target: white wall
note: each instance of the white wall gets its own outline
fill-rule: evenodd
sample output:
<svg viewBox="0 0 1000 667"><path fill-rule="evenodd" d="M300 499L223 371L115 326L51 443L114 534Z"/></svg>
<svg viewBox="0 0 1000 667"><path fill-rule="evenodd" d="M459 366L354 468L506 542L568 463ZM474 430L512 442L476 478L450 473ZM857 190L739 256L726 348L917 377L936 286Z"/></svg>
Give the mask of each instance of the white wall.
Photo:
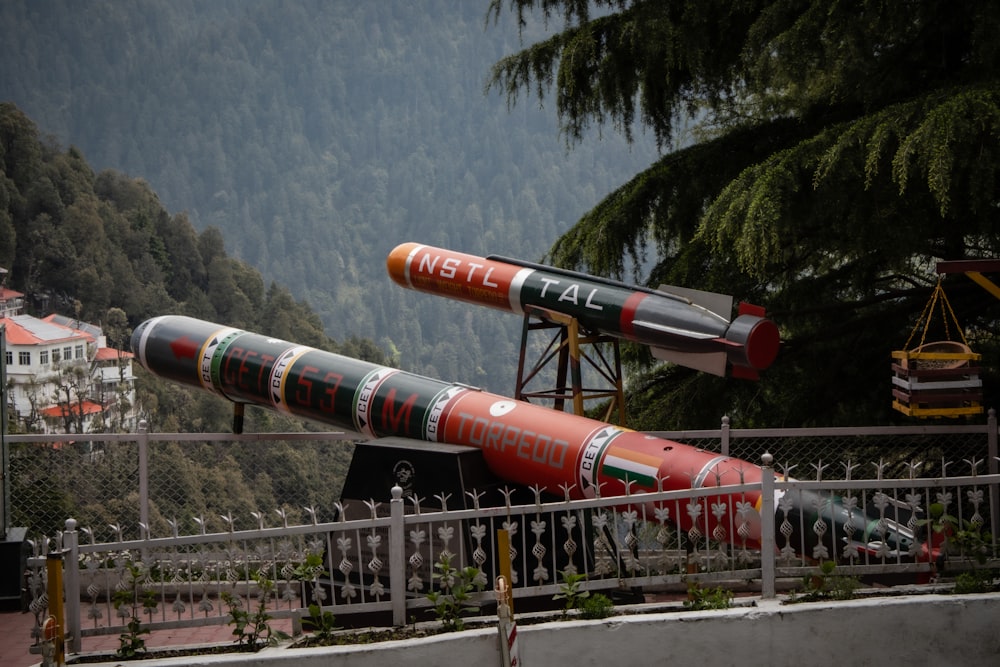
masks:
<svg viewBox="0 0 1000 667"><path fill-rule="evenodd" d="M771 602L755 607L715 611L662 613L619 616L599 621L563 621L517 626L522 667L610 667L670 665L689 667L745 666L750 667L857 667L867 665L896 665L908 667L958 667L1000 664L1000 593L964 596L922 595L789 605ZM367 645L301 649L267 649L256 654L176 658L142 662L143 666L168 665L247 667L337 667L388 667L394 665L424 665L440 667L499 667L498 630L490 628L418 639Z"/></svg>

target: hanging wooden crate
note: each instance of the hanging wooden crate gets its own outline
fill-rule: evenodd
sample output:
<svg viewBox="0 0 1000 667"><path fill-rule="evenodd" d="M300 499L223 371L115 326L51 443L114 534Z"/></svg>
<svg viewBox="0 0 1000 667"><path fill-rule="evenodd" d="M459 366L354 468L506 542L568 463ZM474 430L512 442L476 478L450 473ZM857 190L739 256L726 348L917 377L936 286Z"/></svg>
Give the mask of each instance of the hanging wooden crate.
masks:
<svg viewBox="0 0 1000 667"><path fill-rule="evenodd" d="M939 341L924 344L912 350L892 351L893 408L909 416L918 417L954 417L982 413L982 384L979 364L982 355L972 352L968 345L955 341Z"/></svg>

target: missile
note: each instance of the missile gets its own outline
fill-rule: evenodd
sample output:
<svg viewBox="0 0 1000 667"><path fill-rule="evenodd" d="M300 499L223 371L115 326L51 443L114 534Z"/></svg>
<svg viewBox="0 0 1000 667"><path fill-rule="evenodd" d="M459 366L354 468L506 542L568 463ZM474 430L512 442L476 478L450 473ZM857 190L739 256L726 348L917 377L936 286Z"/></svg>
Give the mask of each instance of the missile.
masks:
<svg viewBox="0 0 1000 667"><path fill-rule="evenodd" d="M761 481L762 469L750 463L592 419L481 391L466 385L449 383L214 323L183 316L161 316L142 322L132 335L130 347L143 367L152 373L175 382L215 393L238 404L252 404L359 433L369 438L396 437L480 448L487 466L499 478L515 484L544 487L549 493L577 498L621 496L646 492L719 487ZM713 511L671 512L686 532L694 527L718 541L747 540L748 545L759 545L759 517L752 517L736 537L737 515L745 516L747 507L760 507L760 492L708 495L705 506ZM895 549L906 549L906 535L889 530ZM854 510L853 522L858 526L875 525ZM803 506L800 513L812 526L814 511Z"/></svg>
<svg viewBox="0 0 1000 667"><path fill-rule="evenodd" d="M760 307L741 303L737 317L731 321L732 296L664 285L655 290L576 272L497 256L485 258L414 243L405 243L393 249L386 260L390 278L402 287L524 315L527 311L542 318L550 311L574 317L591 332L648 345L656 357L723 377L731 367L733 376L755 378L775 360L780 343L778 329Z"/></svg>

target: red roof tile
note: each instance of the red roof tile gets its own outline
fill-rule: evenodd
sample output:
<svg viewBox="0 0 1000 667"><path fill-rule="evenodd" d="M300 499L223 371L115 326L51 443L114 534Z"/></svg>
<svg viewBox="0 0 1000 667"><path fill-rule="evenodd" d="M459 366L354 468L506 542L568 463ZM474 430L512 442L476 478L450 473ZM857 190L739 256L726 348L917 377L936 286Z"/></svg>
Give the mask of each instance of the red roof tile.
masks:
<svg viewBox="0 0 1000 667"><path fill-rule="evenodd" d="M96 350L95 359L97 361L116 361L120 359L130 359L134 357L133 353L127 351L123 351L108 347L103 347Z"/></svg>
<svg viewBox="0 0 1000 667"><path fill-rule="evenodd" d="M61 418L67 415L67 409L65 404L52 406L39 410L43 417L52 418ZM85 400L82 404L83 414L89 415L101 413L103 409L101 405L93 401ZM73 413L77 414L79 410L80 406L74 403L73 408Z"/></svg>

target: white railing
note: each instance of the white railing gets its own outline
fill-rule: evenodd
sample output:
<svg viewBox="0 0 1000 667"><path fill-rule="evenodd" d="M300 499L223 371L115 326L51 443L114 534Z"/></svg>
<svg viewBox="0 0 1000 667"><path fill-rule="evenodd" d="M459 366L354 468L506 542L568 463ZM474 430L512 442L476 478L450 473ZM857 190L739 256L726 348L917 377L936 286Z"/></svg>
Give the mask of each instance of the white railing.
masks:
<svg viewBox="0 0 1000 667"><path fill-rule="evenodd" d="M438 498L446 507L429 511L394 487L388 507L373 501L365 503L370 518L268 527L264 515L255 516L257 529L98 542L88 528L67 520L65 532L37 544L30 565L31 609L40 623L46 617L46 559L62 559L69 651L79 651L81 637L122 633L133 616L149 629L228 623L227 597L252 610L263 603L272 618L303 618L313 602L336 614L339 624L359 613L380 615L387 626L435 618L427 593L453 591L439 574L443 556L454 568L472 568L473 582L488 590L503 564L496 545L499 529L509 536L514 598L548 598L564 590L567 571L587 574L581 588L592 592L649 591L692 583L751 582L763 598L775 597L779 582L816 573L818 561L835 561L838 576L903 576L923 582L949 572L999 566L996 538L987 530L999 512L995 499L1000 474L982 474L984 459L954 464L961 476L928 478L795 481L773 471L766 456L762 483L545 503L540 488L533 504L511 505L509 492L498 502L471 492L473 509L449 510L447 497ZM981 543L957 539L961 535L978 534ZM488 605L485 592L477 598Z"/></svg>

